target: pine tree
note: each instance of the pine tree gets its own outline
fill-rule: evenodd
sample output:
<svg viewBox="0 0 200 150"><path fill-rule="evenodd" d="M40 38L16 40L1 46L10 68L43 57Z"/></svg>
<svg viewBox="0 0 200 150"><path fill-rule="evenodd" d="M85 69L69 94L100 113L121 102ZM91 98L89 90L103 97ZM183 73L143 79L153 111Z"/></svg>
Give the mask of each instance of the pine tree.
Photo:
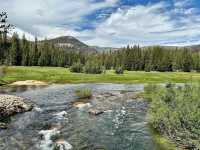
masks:
<svg viewBox="0 0 200 150"><path fill-rule="evenodd" d="M2 12L1 14L0 12L0 64L2 64L5 60L3 59L7 59L9 58L5 58L6 54L10 53L8 51L7 35L7 34L13 27L13 25L9 24L7 20L8 20L8 16L6 12Z"/></svg>
<svg viewBox="0 0 200 150"><path fill-rule="evenodd" d="M22 45L21 43L22 55L22 61L21 65L26 66L30 65L29 64L29 57L30 47L29 43L26 39L25 35L23 35L22 42L21 41Z"/></svg>
<svg viewBox="0 0 200 150"><path fill-rule="evenodd" d="M188 49L184 49L182 53L182 70L185 72L190 72L192 68L192 60L191 53Z"/></svg>
<svg viewBox="0 0 200 150"><path fill-rule="evenodd" d="M38 65L39 54L38 43L37 37L35 37L34 47L32 51L32 55L31 59L32 57L32 61L31 65L36 66Z"/></svg>
<svg viewBox="0 0 200 150"><path fill-rule="evenodd" d="M49 44L46 38L45 40L42 44L40 52L40 56L38 60L38 65L41 66L50 66L51 62L51 55L50 51L51 53L50 49Z"/></svg>
<svg viewBox="0 0 200 150"><path fill-rule="evenodd" d="M11 43L10 54L10 64L13 65L21 65L22 55L21 51L20 46L19 38L17 33L14 33L12 37Z"/></svg>

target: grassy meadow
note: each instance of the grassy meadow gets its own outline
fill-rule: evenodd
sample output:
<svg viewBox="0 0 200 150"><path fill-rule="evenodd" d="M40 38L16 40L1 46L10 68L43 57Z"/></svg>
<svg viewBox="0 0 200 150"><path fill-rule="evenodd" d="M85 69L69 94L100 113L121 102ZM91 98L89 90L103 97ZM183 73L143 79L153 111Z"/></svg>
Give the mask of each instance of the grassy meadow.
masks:
<svg viewBox="0 0 200 150"><path fill-rule="evenodd" d="M9 66L11 67L6 67L6 69L4 69L5 75L0 79L9 82L24 80L35 80L46 81L52 83L100 83L98 82L105 83L165 83L169 82L176 83L183 83L191 81L196 82L200 81L200 73L190 72L191 73L179 72L145 72L141 71L137 72L133 71L125 71L124 74L118 75L120 74L116 74L114 70L107 70L106 73L102 74L96 74L74 73L70 73L69 69L57 67L29 67Z"/></svg>

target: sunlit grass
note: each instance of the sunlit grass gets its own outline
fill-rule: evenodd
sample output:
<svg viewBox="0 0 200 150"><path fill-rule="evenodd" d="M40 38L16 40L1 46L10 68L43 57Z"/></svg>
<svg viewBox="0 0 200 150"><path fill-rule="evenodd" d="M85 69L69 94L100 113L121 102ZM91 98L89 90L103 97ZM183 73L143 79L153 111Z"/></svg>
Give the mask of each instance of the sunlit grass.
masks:
<svg viewBox="0 0 200 150"><path fill-rule="evenodd" d="M84 99L88 98L88 99L92 97L92 93L91 89L89 89L85 88L87 89L83 88L81 89L76 89L75 91L76 97L77 95L79 99Z"/></svg>
<svg viewBox="0 0 200 150"><path fill-rule="evenodd" d="M192 73L176 72L149 72L137 71L139 72L133 71L125 71L124 74L119 74L121 75L116 74L114 70L107 70L105 74L94 74L74 73L70 73L69 69L58 67L17 67L13 66L11 67L7 67L6 70L6 75L3 77L1 77L2 80L10 82L22 80L38 80L56 83L96 83L100 82L109 83L165 83L169 82L180 83L184 83L192 80L193 81L200 81L200 74L198 73L190 72Z"/></svg>
<svg viewBox="0 0 200 150"><path fill-rule="evenodd" d="M176 147L176 144L172 143L169 139L163 136L162 136L153 129L150 127L151 129L151 134L152 132L154 142L157 144L157 150L181 150L180 148Z"/></svg>

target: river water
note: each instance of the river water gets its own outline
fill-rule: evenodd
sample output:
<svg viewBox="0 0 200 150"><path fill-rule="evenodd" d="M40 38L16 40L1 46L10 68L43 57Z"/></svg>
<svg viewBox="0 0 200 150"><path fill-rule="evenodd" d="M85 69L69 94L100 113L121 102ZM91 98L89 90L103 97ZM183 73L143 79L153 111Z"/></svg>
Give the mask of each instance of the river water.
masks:
<svg viewBox="0 0 200 150"><path fill-rule="evenodd" d="M0 150L52 150L54 149L67 150L71 149L76 150L157 150L156 145L153 140L151 133L146 120L146 115L148 104L147 102L136 100L134 97L134 93L138 92L143 90L143 85L113 84L68 84L64 85L52 85L47 87L21 88L4 89L4 93L20 96L27 98L34 103L35 107L32 111L17 115L10 118L9 129L0 131ZM79 101L73 91L78 88L88 88L92 89L93 96L84 107L78 108L73 106L74 102ZM103 114L96 116L89 114L88 112L90 108L104 110Z"/></svg>

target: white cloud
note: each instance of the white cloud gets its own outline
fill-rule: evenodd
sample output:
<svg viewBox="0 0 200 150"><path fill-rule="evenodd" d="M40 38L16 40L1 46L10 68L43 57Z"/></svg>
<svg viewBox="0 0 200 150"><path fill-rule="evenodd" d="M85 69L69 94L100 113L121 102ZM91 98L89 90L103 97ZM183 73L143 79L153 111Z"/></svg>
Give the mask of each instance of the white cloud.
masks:
<svg viewBox="0 0 200 150"><path fill-rule="evenodd" d="M27 37L25 38L31 41L33 41L35 38L33 35L25 31L20 29L21 28L15 28L15 30L13 30L9 33L9 37L10 35L11 37L14 32L18 34L19 38L22 38L24 34L26 36Z"/></svg>
<svg viewBox="0 0 200 150"><path fill-rule="evenodd" d="M96 29L92 35L90 40L87 41L87 43L91 43L95 45L97 43L101 45L118 46L124 46L128 44L152 45L157 44L166 45L170 45L170 43L179 45L195 43L194 44L200 43L199 41L195 41L194 38L200 36L200 16L194 12L195 8L186 9L182 12L178 12L179 14L175 11L177 8L171 10L167 9L168 7L167 3L162 2L153 5L149 5L145 6L140 5L132 7L125 9L118 9L118 11L112 14L106 21L99 25L98 25ZM181 7L181 4L177 5ZM189 39L193 39L192 41Z"/></svg>
<svg viewBox="0 0 200 150"><path fill-rule="evenodd" d="M35 1L27 0L1 0L0 10L6 9L9 13L10 21L17 26L18 32L26 31L29 36L36 34L37 36L51 38L58 36L69 35L77 37L88 44L92 45L120 47L129 44L133 44L150 45L154 44L173 45L181 45L194 43L195 44L199 43L199 41L194 39L200 36L200 19L199 10L190 6L192 1L186 0L173 0L174 4L174 8L169 7L169 3L165 1L154 4L130 6L131 7L122 7L112 13L108 18L101 22L95 24L95 29L77 31L75 28L84 21L84 16L91 14L95 11L101 9L115 6L119 0L107 0L96 3L91 0L33 0Z"/></svg>
<svg viewBox="0 0 200 150"><path fill-rule="evenodd" d="M193 1L194 0L173 0L174 4L175 7L178 8L183 8L189 6L190 6Z"/></svg>
<svg viewBox="0 0 200 150"><path fill-rule="evenodd" d="M62 26L64 26L69 29L71 24L81 23L82 20L84 16L89 14L96 10L113 6L119 1L117 0L106 0L102 2L95 3L90 0L33 0L35 1L29 0L0 0L0 11L3 10L8 12L10 21L19 28L23 30L28 31L33 34L35 34L38 36L49 36L47 35L42 35L40 31L40 29L44 27L45 26L50 29L52 29L52 27L58 28L62 28ZM51 30L49 30L50 34Z"/></svg>

